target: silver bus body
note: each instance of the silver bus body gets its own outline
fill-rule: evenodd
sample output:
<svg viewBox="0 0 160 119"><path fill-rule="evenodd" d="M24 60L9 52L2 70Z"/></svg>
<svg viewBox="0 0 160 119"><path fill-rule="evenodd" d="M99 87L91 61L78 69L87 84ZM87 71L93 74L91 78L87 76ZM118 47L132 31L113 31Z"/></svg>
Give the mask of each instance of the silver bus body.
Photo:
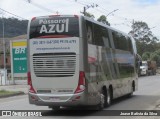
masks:
<svg viewBox="0 0 160 119"><path fill-rule="evenodd" d="M107 102L109 98L105 98L109 93L111 102L111 100L127 94L132 94L137 88L138 78L136 70L136 48L134 39L130 37L130 36L108 26L88 18L81 16L53 16L54 20L48 16L42 17L35 18L37 23L41 27L37 27L40 37L36 37L36 31L35 34L36 38L31 32L31 23L33 22L33 18L30 22L28 26L28 64L29 68L28 75L28 83L30 86L29 93L29 100L30 104L40 105L52 107L67 106L65 107L76 106L81 106L98 105L102 103L102 98ZM72 17L77 19L78 31L77 29L78 35L74 36L73 32L76 34L74 31L74 26L70 27L72 19L67 19ZM44 38L43 34L51 35L49 34L52 33L52 37L45 36ZM62 34L58 36L57 34L65 31L65 35ZM33 28L37 26L33 24ZM72 27L73 29L71 32L70 29ZM77 21L73 20L75 24L75 22ZM32 34L34 36L31 38ZM70 37L70 33L72 34Z"/></svg>

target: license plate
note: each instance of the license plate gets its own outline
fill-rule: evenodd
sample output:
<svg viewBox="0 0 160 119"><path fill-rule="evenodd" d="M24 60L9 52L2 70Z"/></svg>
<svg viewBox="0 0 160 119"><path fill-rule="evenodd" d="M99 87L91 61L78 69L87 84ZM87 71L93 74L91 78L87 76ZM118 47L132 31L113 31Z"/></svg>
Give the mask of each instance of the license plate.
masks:
<svg viewBox="0 0 160 119"><path fill-rule="evenodd" d="M50 97L50 101L55 102L60 101L60 98L58 97Z"/></svg>

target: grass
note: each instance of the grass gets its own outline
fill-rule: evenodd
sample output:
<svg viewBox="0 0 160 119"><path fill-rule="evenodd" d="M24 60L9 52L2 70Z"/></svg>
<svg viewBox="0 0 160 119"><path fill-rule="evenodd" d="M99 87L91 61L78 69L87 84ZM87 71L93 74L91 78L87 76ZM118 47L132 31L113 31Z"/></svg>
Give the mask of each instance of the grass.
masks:
<svg viewBox="0 0 160 119"><path fill-rule="evenodd" d="M19 91L12 91L0 90L0 96L4 96L11 95L19 93Z"/></svg>

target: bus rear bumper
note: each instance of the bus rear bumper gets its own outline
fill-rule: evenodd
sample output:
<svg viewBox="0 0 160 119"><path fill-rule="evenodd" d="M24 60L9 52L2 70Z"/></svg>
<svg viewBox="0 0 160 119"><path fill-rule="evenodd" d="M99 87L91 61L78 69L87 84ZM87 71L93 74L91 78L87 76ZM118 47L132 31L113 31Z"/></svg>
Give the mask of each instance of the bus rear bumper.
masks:
<svg viewBox="0 0 160 119"><path fill-rule="evenodd" d="M28 93L29 99L29 103L32 104L38 105L41 106L72 106L83 105L87 105L87 100L85 100L84 92L75 94L61 94L55 95L51 94L53 95L49 94L36 94L28 92L30 93Z"/></svg>

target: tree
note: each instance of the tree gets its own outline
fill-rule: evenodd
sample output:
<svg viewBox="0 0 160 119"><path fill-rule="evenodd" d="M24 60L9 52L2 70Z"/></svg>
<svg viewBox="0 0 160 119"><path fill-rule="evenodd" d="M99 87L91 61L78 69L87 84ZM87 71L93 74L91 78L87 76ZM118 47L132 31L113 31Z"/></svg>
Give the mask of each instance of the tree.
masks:
<svg viewBox="0 0 160 119"><path fill-rule="evenodd" d="M158 67L159 65L160 67L160 49L158 50L157 50L154 52L144 52L142 55L142 60L146 60L145 61L149 60L156 61Z"/></svg>
<svg viewBox="0 0 160 119"><path fill-rule="evenodd" d="M154 52L160 56L160 49L159 49Z"/></svg>
<svg viewBox="0 0 160 119"><path fill-rule="evenodd" d="M98 21L110 26L110 24L107 20L106 16L105 15L101 15L97 20Z"/></svg>
<svg viewBox="0 0 160 119"><path fill-rule="evenodd" d="M158 51L157 49L154 53L157 55L155 56L153 55L152 57L155 59L158 59L154 61L158 62L157 63L157 66L160 66L160 48ZM153 57L157 57L159 58L155 58Z"/></svg>
<svg viewBox="0 0 160 119"><path fill-rule="evenodd" d="M153 52L157 49L156 48L155 46L158 40L152 33L150 29L147 24L147 23L140 21L142 22L136 21L138 22L133 22L132 26L132 30L128 33L131 34L136 41L137 45L138 54L140 54L142 56L143 53L146 52Z"/></svg>
<svg viewBox="0 0 160 119"><path fill-rule="evenodd" d="M133 22L132 26L132 30L130 32L135 39L141 41L142 42L149 43L153 37L152 32L151 32L149 27L148 27L147 23L143 22L136 21L138 22Z"/></svg>
<svg viewBox="0 0 160 119"><path fill-rule="evenodd" d="M144 52L142 55L142 60L150 60L150 52Z"/></svg>
<svg viewBox="0 0 160 119"><path fill-rule="evenodd" d="M160 58L160 54L159 56L156 52L154 52L150 54L150 60L152 60L158 62L159 62Z"/></svg>
<svg viewBox="0 0 160 119"><path fill-rule="evenodd" d="M5 37L13 37L21 35L27 34L27 29L28 21L26 20L21 20L14 18L2 18L4 19L0 18L0 37L3 37L2 30L1 32L2 26L2 19L4 22L5 32L4 36L5 34Z"/></svg>

